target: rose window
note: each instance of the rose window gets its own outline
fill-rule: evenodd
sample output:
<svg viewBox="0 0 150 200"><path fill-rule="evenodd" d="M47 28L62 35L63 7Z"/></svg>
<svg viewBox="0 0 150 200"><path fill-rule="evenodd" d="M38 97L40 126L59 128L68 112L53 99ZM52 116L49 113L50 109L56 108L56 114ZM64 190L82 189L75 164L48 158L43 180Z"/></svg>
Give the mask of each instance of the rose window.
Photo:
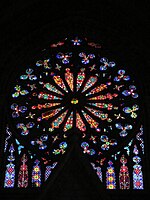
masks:
<svg viewBox="0 0 150 200"><path fill-rule="evenodd" d="M49 49L44 52L43 56L36 60L35 63L18 72L16 76L16 82L11 87L11 94L9 98L9 111L11 124L10 128L15 136L18 145L28 149L28 154L37 156L39 158L35 163L35 167L39 167L39 160L46 164L50 162L55 166L59 159L59 156L64 156L71 146L75 134L82 151L89 160L102 182L102 176L101 167L107 163L106 184L107 189L116 189L115 176L115 172L113 162L120 159L121 169L127 169L126 173L120 172L120 188L127 189L130 185L127 163L127 156L129 156L130 146L136 150L136 143L134 138L138 138L137 134L142 132L142 126L140 123L141 110L139 100L139 91L133 78L124 67L118 65L116 59L110 59L105 56L100 45L92 42L88 42L86 38L80 38L76 37L75 39L65 39L60 42L52 44ZM138 147L141 147L141 155L143 151L143 141L140 137ZM140 150L134 151L135 157L140 155ZM135 165L140 165L138 161L134 158ZM123 178L124 176L127 183L126 185ZM142 181L141 185L136 187L142 187Z"/></svg>

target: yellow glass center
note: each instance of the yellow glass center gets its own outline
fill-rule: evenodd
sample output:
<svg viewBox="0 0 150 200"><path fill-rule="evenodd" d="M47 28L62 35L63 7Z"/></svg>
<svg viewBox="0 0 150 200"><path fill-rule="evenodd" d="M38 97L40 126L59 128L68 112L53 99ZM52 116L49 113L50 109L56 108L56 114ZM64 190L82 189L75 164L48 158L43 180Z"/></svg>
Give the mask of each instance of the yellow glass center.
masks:
<svg viewBox="0 0 150 200"><path fill-rule="evenodd" d="M78 99L74 98L71 100L72 105L73 104L78 104Z"/></svg>

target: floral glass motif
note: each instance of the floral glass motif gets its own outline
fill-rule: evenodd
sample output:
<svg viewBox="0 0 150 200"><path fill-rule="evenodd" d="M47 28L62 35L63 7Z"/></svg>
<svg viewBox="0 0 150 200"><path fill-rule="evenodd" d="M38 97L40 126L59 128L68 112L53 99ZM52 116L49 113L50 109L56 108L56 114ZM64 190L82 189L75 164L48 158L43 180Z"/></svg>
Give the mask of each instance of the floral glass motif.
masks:
<svg viewBox="0 0 150 200"><path fill-rule="evenodd" d="M87 142L83 142L81 145L81 146L83 149L83 153L86 153L90 155L94 155L95 154L95 150L93 149L89 149L89 144Z"/></svg>
<svg viewBox="0 0 150 200"><path fill-rule="evenodd" d="M64 154L66 150L65 150L67 147L67 143L66 142L62 142L59 144L59 148L58 149L54 149L53 152L53 154L57 155L58 154Z"/></svg>
<svg viewBox="0 0 150 200"><path fill-rule="evenodd" d="M47 146L44 142L48 140L48 135L43 135L39 138L41 139L36 139L35 141L31 141L31 144L34 145L38 145L38 148L41 149L45 149Z"/></svg>
<svg viewBox="0 0 150 200"><path fill-rule="evenodd" d="M80 55L79 56L82 58L84 58L80 61L84 64L87 64L91 61L89 60L95 58L95 55L93 54L89 54L87 55L86 53L82 52L78 54Z"/></svg>
<svg viewBox="0 0 150 200"><path fill-rule="evenodd" d="M134 91L136 91L136 86L132 85L130 85L129 88L129 90L125 90L121 93L125 96L129 96L130 95L134 98L138 98L138 94Z"/></svg>
<svg viewBox="0 0 150 200"><path fill-rule="evenodd" d="M138 109L139 111L139 106L137 105L133 105L132 108L128 107L123 108L123 111L126 113L130 114L131 118L136 118L137 116L137 114L135 113Z"/></svg>
<svg viewBox="0 0 150 200"><path fill-rule="evenodd" d="M16 127L18 128L16 129L21 129L22 130L21 135L28 135L29 133L29 129L33 128L34 124L34 122L30 122L27 124L26 125L22 123L18 123Z"/></svg>
<svg viewBox="0 0 150 200"><path fill-rule="evenodd" d="M108 62L108 59L103 57L103 58L100 59L100 63L102 63L100 67L101 72L102 71L107 70L107 67L114 67L115 66L115 62Z"/></svg>
<svg viewBox="0 0 150 200"><path fill-rule="evenodd" d="M26 74L25 75L21 75L20 78L20 79L24 80L28 79L32 81L36 80L38 78L36 76L32 74L34 70L30 68L26 70Z"/></svg>
<svg viewBox="0 0 150 200"><path fill-rule="evenodd" d="M73 43L73 45L79 45L77 46L81 45L82 40L77 37L74 37L76 38L71 40Z"/></svg>
<svg viewBox="0 0 150 200"><path fill-rule="evenodd" d="M52 172L56 166L58 166L62 159L66 155L70 148L73 134L77 134L79 145L83 154L87 157L99 179L106 187L106 189L118 189L125 190L133 187L133 189L144 189L144 178L142 169L143 161L142 156L144 153L143 124L141 112L142 109L139 100L139 90L133 78L129 76L126 67L120 69L116 62L104 57L100 44L76 36L75 38L67 38L49 45L48 49L44 51L45 55L40 58L32 65L19 74L15 84L12 86L9 99L9 106L8 110L10 114L9 118L12 123L6 130L5 148L4 151L7 162L5 174L4 187L9 188L17 187L21 188L37 187L41 187L43 183L48 181ZM15 172L15 162L20 163ZM129 164L132 159L133 162Z"/></svg>
<svg viewBox="0 0 150 200"><path fill-rule="evenodd" d="M21 86L17 85L13 88L17 91L11 95L13 96L11 97L16 98L20 95L25 95L29 93L27 90L21 90Z"/></svg>
<svg viewBox="0 0 150 200"><path fill-rule="evenodd" d="M25 113L27 111L27 107L25 106L19 106L15 103L14 102L11 106L12 111L13 109L12 116L14 118L16 118L20 116L20 113Z"/></svg>
<svg viewBox="0 0 150 200"><path fill-rule="evenodd" d="M125 70L118 70L118 77L117 75L114 79L114 81L119 82L122 80L129 81L130 80L130 76L126 75L125 74Z"/></svg>
<svg viewBox="0 0 150 200"><path fill-rule="evenodd" d="M132 130L132 125L128 124L127 123L124 127L121 123L116 123L115 125L117 129L121 130L121 132L119 133L121 137L124 137L128 135L128 130Z"/></svg>
<svg viewBox="0 0 150 200"><path fill-rule="evenodd" d="M102 144L101 149L106 150L107 150L111 147L109 146L113 146L117 145L117 141L114 139L109 140L107 136L106 135L102 135L100 139L103 143L104 141L104 144Z"/></svg>
<svg viewBox="0 0 150 200"><path fill-rule="evenodd" d="M39 66L44 66L45 69L50 69L49 62L50 64L50 59L45 59L44 61L40 60L36 62L36 66L41 67Z"/></svg>
<svg viewBox="0 0 150 200"><path fill-rule="evenodd" d="M70 62L69 58L72 57L72 53L71 52L69 53L65 53L65 54L60 52L60 53L57 54L56 57L61 60L62 60L63 65L64 64L68 64Z"/></svg>

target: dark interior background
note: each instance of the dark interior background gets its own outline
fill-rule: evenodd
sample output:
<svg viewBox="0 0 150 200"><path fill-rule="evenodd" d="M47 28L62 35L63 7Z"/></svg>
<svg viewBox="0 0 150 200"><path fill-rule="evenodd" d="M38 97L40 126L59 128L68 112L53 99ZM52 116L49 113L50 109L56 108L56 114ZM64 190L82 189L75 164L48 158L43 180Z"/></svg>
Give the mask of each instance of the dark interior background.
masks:
<svg viewBox="0 0 150 200"><path fill-rule="evenodd" d="M145 124L146 162L146 187L145 191L121 191L105 192L99 184L98 178L95 174L91 173L91 168L89 163L81 157L78 148L75 146L72 153L57 177L54 177L52 184L49 184L44 193L40 190L35 191L13 190L0 190L0 199L48 199L55 200L59 199L64 200L77 200L124 199L147 199L150 187L149 165L149 152L148 145L150 145L149 131L150 111L150 93L150 74L149 37L150 16L149 15L150 5L149 1L136 1L132 0L120 1L109 0L89 1L80 1L36 0L27 1L19 0L6 0L0 2L0 47L1 51L0 56L0 107L3 108L7 99L7 87L11 84L12 72L23 66L28 65L41 49L47 48L50 43L70 35L81 35L101 44L106 53L113 57L117 58L119 63L128 67L135 76L141 90ZM2 113L0 119L3 120Z"/></svg>

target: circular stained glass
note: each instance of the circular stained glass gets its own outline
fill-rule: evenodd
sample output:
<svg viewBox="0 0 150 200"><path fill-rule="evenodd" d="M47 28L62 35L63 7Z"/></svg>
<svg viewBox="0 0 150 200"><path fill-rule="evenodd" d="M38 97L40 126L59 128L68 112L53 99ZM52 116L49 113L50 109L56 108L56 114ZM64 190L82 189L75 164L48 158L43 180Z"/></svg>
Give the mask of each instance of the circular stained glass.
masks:
<svg viewBox="0 0 150 200"><path fill-rule="evenodd" d="M123 141L129 142L128 138L131 138L138 121L139 111L138 92L135 84L132 78L123 67L118 65L116 61L110 60L104 56L100 45L92 42L88 42L86 38L77 38L71 39L67 38L60 42L50 45L49 49L45 50L45 55L40 58L32 65L27 67L18 77L11 91L10 102L10 108L12 126L15 130L16 136L19 140L23 140L28 147L36 152L40 152L41 155L58 154L65 153L69 139L74 134L78 134L81 138L80 144L83 151L91 156L99 156L107 154L110 151L115 151Z"/></svg>

